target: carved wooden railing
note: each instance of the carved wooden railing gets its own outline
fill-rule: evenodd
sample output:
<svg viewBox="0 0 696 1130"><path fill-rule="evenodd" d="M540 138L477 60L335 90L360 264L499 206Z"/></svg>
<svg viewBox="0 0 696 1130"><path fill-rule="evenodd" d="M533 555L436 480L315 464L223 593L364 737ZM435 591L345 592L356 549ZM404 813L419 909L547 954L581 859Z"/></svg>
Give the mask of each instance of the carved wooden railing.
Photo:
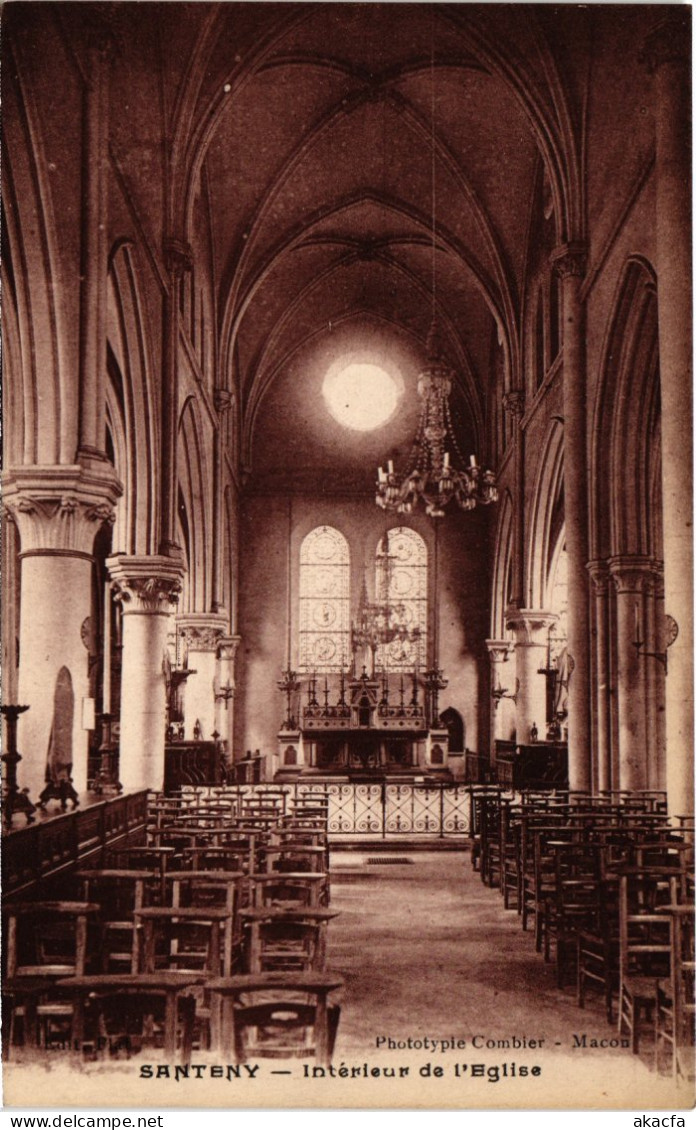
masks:
<svg viewBox="0 0 696 1130"><path fill-rule="evenodd" d="M141 791L100 802L82 810L78 809L10 832L2 839L2 888L3 898L29 895L41 885L60 876L79 864L83 866L88 862L98 866L105 848L121 840L145 830L148 791Z"/></svg>

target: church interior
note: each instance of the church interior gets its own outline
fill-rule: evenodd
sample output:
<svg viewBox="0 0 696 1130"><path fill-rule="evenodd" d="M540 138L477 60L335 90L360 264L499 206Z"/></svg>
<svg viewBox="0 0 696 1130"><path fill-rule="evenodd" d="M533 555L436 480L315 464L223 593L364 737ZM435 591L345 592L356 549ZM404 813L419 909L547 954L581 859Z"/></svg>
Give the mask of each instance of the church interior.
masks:
<svg viewBox="0 0 696 1130"><path fill-rule="evenodd" d="M523 1018L541 981L571 1028L588 979L595 1025L626 1038L621 1060L677 1078L693 1077L693 630L690 10L679 5L590 5L25 2L3 6L2 286L3 290L2 655L5 1054L9 1063L68 1046L94 1049L83 981L101 1003L101 1034L109 1029L112 986L163 1015L160 1047L186 1060L193 1046L239 1048L244 976L314 994L315 1063L329 1064L338 1021L330 992L343 992L337 1054L359 1049L373 987L352 954L381 946L357 913L355 899L412 898L453 976L462 954L437 933L456 903L456 930L487 921L504 982L522 946L528 966L513 1006ZM632 968L631 923L648 887L661 941L640 937L660 968ZM109 963L90 963L90 946L123 917L127 891L133 935ZM55 916L60 987L31 937ZM190 918L209 942L161 939L167 908L169 929ZM428 1001L391 1018L403 1033L422 1031ZM181 954L199 959L193 996ZM587 896L568 908L568 882ZM58 953L72 930L77 954ZM295 931L278 941L284 913Z"/></svg>

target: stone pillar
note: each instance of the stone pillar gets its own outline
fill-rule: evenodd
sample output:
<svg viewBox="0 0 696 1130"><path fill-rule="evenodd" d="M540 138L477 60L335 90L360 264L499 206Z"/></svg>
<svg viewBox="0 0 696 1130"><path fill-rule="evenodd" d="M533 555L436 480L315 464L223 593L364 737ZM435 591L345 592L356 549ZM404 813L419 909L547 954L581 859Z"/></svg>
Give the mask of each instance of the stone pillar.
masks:
<svg viewBox="0 0 696 1130"><path fill-rule="evenodd" d="M525 396L523 389L509 390L503 397L503 409L510 414L512 420L514 452L514 480L515 502L513 514L512 559L512 590L510 598L511 605L520 608L525 603L524 594L525 527L524 522L525 479L524 474L525 461L524 456L524 433L520 425L521 418L524 412Z"/></svg>
<svg viewBox="0 0 696 1130"><path fill-rule="evenodd" d="M508 696L515 693L514 679L515 667L514 663L509 663L509 658L514 649L513 641L506 639L499 640L487 639L486 644L490 659L490 687L491 691L490 708L490 760L495 762L496 740L509 740L514 724L509 715L514 715L514 703L510 697L495 698L492 692L498 688L508 692Z"/></svg>
<svg viewBox="0 0 696 1130"><path fill-rule="evenodd" d="M161 789L163 784L166 707L165 657L167 649L168 622L181 590L183 567L171 558L159 556L148 557L116 555L106 560L116 600L121 601L123 613L120 755L119 775L125 790Z"/></svg>
<svg viewBox="0 0 696 1130"><path fill-rule="evenodd" d="M658 283L665 611L677 621L679 631L669 651L666 729L667 789L670 814L694 812L694 727L693 708L694 674L693 598L692 367L691 164L690 9L674 6L663 16L646 42L643 57L654 76L656 139L656 252Z"/></svg>
<svg viewBox="0 0 696 1130"><path fill-rule="evenodd" d="M212 601L211 606L214 612L223 612L223 590L222 583L223 553L222 536L226 526L226 519L223 513L223 438L222 433L226 420L226 414L232 406L232 394L226 389L216 388L214 392L214 404L218 417L213 438L213 510L211 580Z"/></svg>
<svg viewBox="0 0 696 1130"><path fill-rule="evenodd" d="M646 654L646 593L652 589L654 578L654 563L652 559L636 555L611 557L609 565L616 592L616 624L618 688L619 784L621 789L637 790L649 788L648 760L649 756L646 727L646 702L648 695L648 680L646 676L646 664L658 662Z"/></svg>
<svg viewBox="0 0 696 1130"><path fill-rule="evenodd" d="M592 770L592 787L601 790L610 789L619 782L612 783L611 760L611 721L609 621L608 599L609 595L609 571L606 562L593 561L588 566L594 589L594 614L593 618L594 656L594 692L592 698L595 705L594 732L596 754Z"/></svg>
<svg viewBox="0 0 696 1130"><path fill-rule="evenodd" d="M660 660L647 657L664 654L666 649L662 624L665 616L659 614L657 593L662 590L662 579L656 567L652 572L646 575L643 586L644 602L644 618L643 627L644 651L647 660L644 666L646 690L644 706L646 718L647 789L665 789L666 779L664 760L664 750L660 741L660 722L659 711L660 689L665 684L665 669Z"/></svg>
<svg viewBox="0 0 696 1130"><path fill-rule="evenodd" d="M89 693L87 640L90 630L93 543L101 523L114 521L114 506L122 488L109 464L100 464L89 470L80 465L23 467L10 470L4 477L3 500L7 512L14 521L20 537L21 589L17 699L31 708L22 719L20 787L28 787L35 802L44 786L49 746L54 725L55 691L59 672L65 668L61 683L72 691L72 781L79 794L86 789L88 733L82 727L82 703ZM69 760L70 754L63 738L63 756Z"/></svg>
<svg viewBox="0 0 696 1130"><path fill-rule="evenodd" d="M109 70L114 44L107 26L92 13L87 22L88 34L83 140L81 260L80 281L80 377L79 448L80 456L105 459L106 303L107 267L108 199Z"/></svg>
<svg viewBox="0 0 696 1130"><path fill-rule="evenodd" d="M234 745L234 699L236 686L235 671L235 660L241 637L236 635L219 637L217 648L217 665L215 699L215 728L220 735L220 740L225 743L227 764L231 765L236 759ZM243 750L239 754L243 757Z"/></svg>
<svg viewBox="0 0 696 1130"><path fill-rule="evenodd" d="M546 704L547 684L546 677L538 672L546 666L549 627L558 620L555 614L547 611L524 609L509 609L506 616L506 627L515 631L515 666L517 685L516 717L517 721L517 743L529 743L532 726L536 724L540 737L544 737L546 730Z"/></svg>
<svg viewBox="0 0 696 1130"><path fill-rule="evenodd" d="M216 686L218 645L228 626L226 617L205 613L193 613L180 617L177 622L177 630L183 644L185 657L184 665L195 672L186 681L184 693L184 740L193 740L196 720L200 723L202 739L210 742L214 731L218 731L216 713Z"/></svg>
<svg viewBox="0 0 696 1130"><path fill-rule="evenodd" d="M162 370L162 406L161 485L160 516L160 553L178 559L182 556L176 540L177 494L177 455L179 402L178 385L178 358L180 311L180 296L184 273L192 267L192 253L189 244L170 238L165 244L165 259L169 277L169 285L164 301Z"/></svg>
<svg viewBox="0 0 696 1130"><path fill-rule="evenodd" d="M585 269L585 250L583 245L568 244L555 251L551 259L561 280L564 441L564 489L566 544L568 563L568 656L572 674L569 680L568 709L568 755L570 788L589 789L591 784L590 673L588 548L588 489L587 485L585 311L581 296L581 287Z"/></svg>

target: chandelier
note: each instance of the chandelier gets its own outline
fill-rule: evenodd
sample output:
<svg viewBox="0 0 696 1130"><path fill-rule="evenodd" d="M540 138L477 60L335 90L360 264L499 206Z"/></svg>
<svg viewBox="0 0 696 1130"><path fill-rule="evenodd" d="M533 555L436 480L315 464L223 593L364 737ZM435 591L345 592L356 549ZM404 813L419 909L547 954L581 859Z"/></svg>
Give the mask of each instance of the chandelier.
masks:
<svg viewBox="0 0 696 1130"><path fill-rule="evenodd" d="M420 639L421 632L419 627L411 625L408 610L404 603L390 599L390 578L393 558L389 551L387 534L387 550L382 556L383 566L378 587L377 599L373 602L369 602L365 575L363 578L357 614L352 624L352 643L354 652L368 647L374 655L379 647L385 647L395 641L415 643Z"/></svg>
<svg viewBox="0 0 696 1130"><path fill-rule="evenodd" d="M453 374L443 357L436 322L433 318L427 342L427 364L418 376L418 393L422 401L419 424L409 462L411 469L402 477L396 473L393 462L389 459L386 472L381 465L378 470L376 502L382 509L405 514L411 513L421 499L427 513L432 518L443 517L447 506L453 499L462 510L471 510L478 504L486 505L498 499L494 473L479 466L474 455L470 456L469 464L465 465L454 434L449 403Z"/></svg>

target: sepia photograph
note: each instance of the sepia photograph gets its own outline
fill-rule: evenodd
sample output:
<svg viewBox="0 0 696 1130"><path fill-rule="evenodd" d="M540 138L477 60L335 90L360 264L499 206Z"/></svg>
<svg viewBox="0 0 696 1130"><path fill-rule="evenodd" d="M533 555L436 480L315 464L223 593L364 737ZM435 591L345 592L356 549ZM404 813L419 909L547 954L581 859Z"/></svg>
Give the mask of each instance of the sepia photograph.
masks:
<svg viewBox="0 0 696 1130"><path fill-rule="evenodd" d="M692 359L691 7L681 4L361 3L6 0L2 7L2 1040L4 1108L176 1109L691 1110L695 1097Z"/></svg>

